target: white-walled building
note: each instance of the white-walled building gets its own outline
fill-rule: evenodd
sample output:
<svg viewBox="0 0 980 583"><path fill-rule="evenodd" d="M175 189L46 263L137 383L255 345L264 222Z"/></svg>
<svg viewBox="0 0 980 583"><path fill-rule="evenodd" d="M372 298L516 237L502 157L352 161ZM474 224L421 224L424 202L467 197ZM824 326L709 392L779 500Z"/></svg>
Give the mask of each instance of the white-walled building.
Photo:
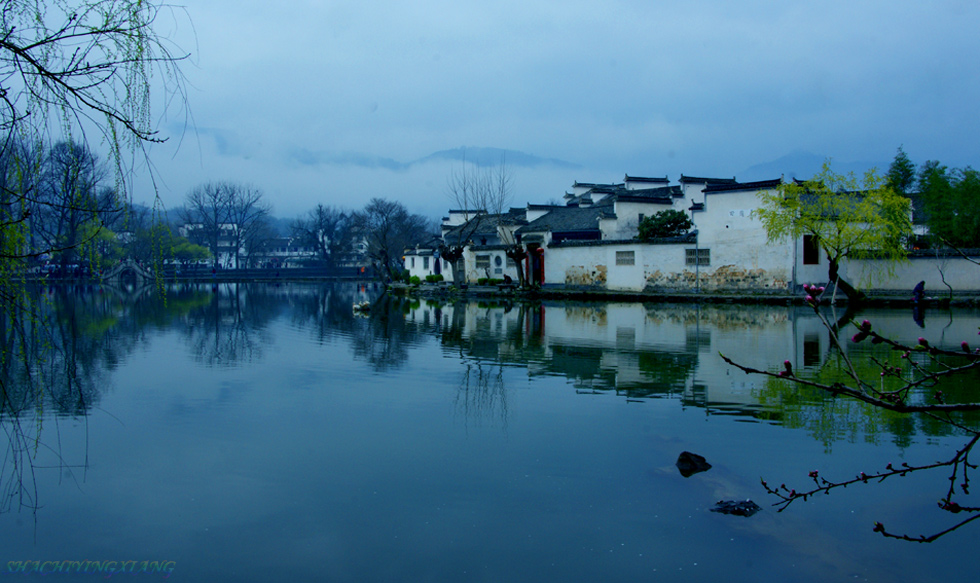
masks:
<svg viewBox="0 0 980 583"><path fill-rule="evenodd" d="M464 256L465 282L474 283L480 278L510 276L516 280L516 269L522 269L529 284L547 287L657 293L703 291L717 293L748 291L781 293L795 292L805 283L828 282L828 261L812 237L771 243L755 211L761 206L760 194L778 189L781 179L744 183L725 178L681 177L678 185L669 185L667 178L644 178L627 176L622 184L574 183L562 206L530 205L523 209L511 209L506 229L497 224L469 238ZM864 288L909 291L918 281L926 281L930 291L947 285L957 291L980 291L980 269L960 269L968 260L951 257L930 257L928 253L917 252L907 264L898 265L872 260L845 260L840 267L840 276ZM639 222L644 218L669 209L687 213L694 226L686 236L654 241L637 240ZM452 234L478 215L477 211L452 211L443 232ZM503 251L515 242L527 250L529 256L520 267L507 259Z"/></svg>

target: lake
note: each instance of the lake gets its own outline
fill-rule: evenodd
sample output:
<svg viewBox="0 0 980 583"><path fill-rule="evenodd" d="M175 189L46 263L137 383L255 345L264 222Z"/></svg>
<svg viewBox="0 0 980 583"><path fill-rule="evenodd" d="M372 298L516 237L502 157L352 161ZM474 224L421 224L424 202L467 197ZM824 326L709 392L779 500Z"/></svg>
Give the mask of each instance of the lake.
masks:
<svg viewBox="0 0 980 583"><path fill-rule="evenodd" d="M980 537L980 523L969 524L929 544L886 539L871 529L877 520L896 532L931 535L963 519L936 508L949 485L947 468L857 485L794 503L780 513L759 480L805 490L811 470L838 482L905 462L916 466L950 458L968 439L935 419L891 415L761 376L749 376L722 361L719 352L749 366L777 370L789 359L799 374L824 374L840 360L814 311L805 307L637 303L477 302L451 304L384 296L372 283L188 286L130 292L96 286L45 288L34 318L4 319L4 389L0 567L5 575L44 568L66 570L51 580L300 581L965 581L980 575L974 553ZM956 347L977 338L977 311L934 309L915 320L908 310L874 310L862 313L892 337ZM718 501L750 499L763 509L749 517L711 512ZM712 469L684 477L675 463L685 450L705 457ZM856 361L877 357L869 343L847 347ZM354 314L352 304L376 302L367 314ZM974 377L946 392L976 390ZM975 495L959 502L977 507Z"/></svg>

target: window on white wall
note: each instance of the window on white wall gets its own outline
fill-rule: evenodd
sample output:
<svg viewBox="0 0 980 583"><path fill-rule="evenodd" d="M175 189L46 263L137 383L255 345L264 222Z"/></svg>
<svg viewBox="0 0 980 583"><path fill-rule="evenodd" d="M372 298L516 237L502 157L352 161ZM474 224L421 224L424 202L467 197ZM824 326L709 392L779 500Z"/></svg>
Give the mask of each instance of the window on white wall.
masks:
<svg viewBox="0 0 980 583"><path fill-rule="evenodd" d="M423 269L428 270L429 268L429 257L423 257Z"/></svg>
<svg viewBox="0 0 980 583"><path fill-rule="evenodd" d="M817 237L813 235L803 235L803 261L804 265L815 265L819 264L820 247Z"/></svg>
<svg viewBox="0 0 980 583"><path fill-rule="evenodd" d="M490 269L490 255L476 255L476 269Z"/></svg>
<svg viewBox="0 0 980 583"><path fill-rule="evenodd" d="M710 265L710 249L686 249L686 265L696 265L705 266Z"/></svg>
<svg viewBox="0 0 980 583"><path fill-rule="evenodd" d="M616 265L629 265L627 266L635 265L635 251L616 251Z"/></svg>

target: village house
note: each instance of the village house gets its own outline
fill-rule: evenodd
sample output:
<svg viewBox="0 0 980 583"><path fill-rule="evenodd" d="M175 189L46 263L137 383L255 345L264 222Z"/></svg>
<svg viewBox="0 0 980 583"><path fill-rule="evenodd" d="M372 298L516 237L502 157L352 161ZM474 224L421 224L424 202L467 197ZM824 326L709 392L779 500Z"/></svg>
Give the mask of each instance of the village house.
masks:
<svg viewBox="0 0 980 583"><path fill-rule="evenodd" d="M782 179L740 183L734 178L681 177L675 186L667 179L626 176L622 184L573 183L561 206L531 204L498 216L476 211L453 211L444 221L443 244L467 232L463 281L474 284L480 278L502 278L505 274L516 280L516 269L522 269L528 283L551 288L655 293L783 293L796 291L804 284L828 281L828 261L812 237L776 242L769 241L766 230L754 212L760 205L760 193L771 192L780 186ZM851 260L841 263L841 276L865 288L909 291L916 281L927 280L960 291L980 289L980 269L960 269L965 259L947 256L939 258L913 252L910 263L883 269L881 260ZM651 241L638 241L638 225L644 218L670 208L688 214L694 226L687 235ZM436 258L440 242L435 241L417 250L418 255L406 254L406 269L434 272L435 261L427 268L408 264L426 254ZM521 245L529 255L519 268L503 254L507 246ZM449 263L443 261L440 268L445 275Z"/></svg>

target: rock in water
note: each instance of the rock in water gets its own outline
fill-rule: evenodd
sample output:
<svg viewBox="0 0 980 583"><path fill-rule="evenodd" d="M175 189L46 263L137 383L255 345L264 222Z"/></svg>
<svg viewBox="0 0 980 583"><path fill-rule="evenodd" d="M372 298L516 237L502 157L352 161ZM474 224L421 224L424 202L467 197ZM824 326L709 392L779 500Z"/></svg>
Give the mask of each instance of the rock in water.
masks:
<svg viewBox="0 0 980 583"><path fill-rule="evenodd" d="M762 510L761 508L751 500L743 501L719 501L711 511L726 514L749 517Z"/></svg>
<svg viewBox="0 0 980 583"><path fill-rule="evenodd" d="M703 456L685 451L679 455L676 464L682 476L687 477L700 472L706 471L712 467Z"/></svg>

